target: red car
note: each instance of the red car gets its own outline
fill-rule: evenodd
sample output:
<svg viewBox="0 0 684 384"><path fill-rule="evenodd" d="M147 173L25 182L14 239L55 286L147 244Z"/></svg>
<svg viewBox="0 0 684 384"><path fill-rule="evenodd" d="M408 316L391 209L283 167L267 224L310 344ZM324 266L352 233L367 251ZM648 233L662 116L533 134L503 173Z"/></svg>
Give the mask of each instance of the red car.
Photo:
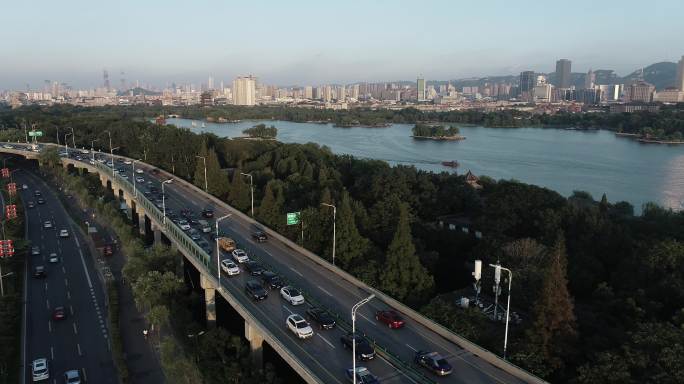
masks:
<svg viewBox="0 0 684 384"><path fill-rule="evenodd" d="M394 329L398 329L403 327L405 323L401 317L398 313L392 310L381 310L376 312L375 318L379 321L386 324L389 328Z"/></svg>
<svg viewBox="0 0 684 384"><path fill-rule="evenodd" d="M64 307L58 307L54 308L52 316L54 321L64 320L66 317L66 312Z"/></svg>

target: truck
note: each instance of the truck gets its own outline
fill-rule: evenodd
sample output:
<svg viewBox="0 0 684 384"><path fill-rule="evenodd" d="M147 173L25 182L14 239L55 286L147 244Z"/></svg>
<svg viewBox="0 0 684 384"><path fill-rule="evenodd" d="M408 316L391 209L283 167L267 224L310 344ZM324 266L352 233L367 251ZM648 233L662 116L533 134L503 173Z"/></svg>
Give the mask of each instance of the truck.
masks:
<svg viewBox="0 0 684 384"><path fill-rule="evenodd" d="M210 233L212 229L211 226L211 224L206 220L198 220L197 222L200 228L203 233Z"/></svg>
<svg viewBox="0 0 684 384"><path fill-rule="evenodd" d="M226 237L219 237L218 240L219 248L223 251L227 253L229 253L236 249L236 244L234 240L230 238Z"/></svg>

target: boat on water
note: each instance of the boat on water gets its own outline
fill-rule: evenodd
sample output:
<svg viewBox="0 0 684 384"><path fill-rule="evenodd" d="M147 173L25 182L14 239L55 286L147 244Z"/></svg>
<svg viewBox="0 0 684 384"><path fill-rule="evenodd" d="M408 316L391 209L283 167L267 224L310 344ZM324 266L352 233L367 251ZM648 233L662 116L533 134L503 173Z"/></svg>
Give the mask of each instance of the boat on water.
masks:
<svg viewBox="0 0 684 384"><path fill-rule="evenodd" d="M196 122L192 121L194 122L191 122L191 126L194 127L195 127L197 126Z"/></svg>
<svg viewBox="0 0 684 384"><path fill-rule="evenodd" d="M206 127L205 123L202 123L201 126L202 128L206 128Z"/></svg>
<svg viewBox="0 0 684 384"><path fill-rule="evenodd" d="M440 163L444 166L455 168L459 166L459 164L457 161L453 160L454 161L443 161Z"/></svg>

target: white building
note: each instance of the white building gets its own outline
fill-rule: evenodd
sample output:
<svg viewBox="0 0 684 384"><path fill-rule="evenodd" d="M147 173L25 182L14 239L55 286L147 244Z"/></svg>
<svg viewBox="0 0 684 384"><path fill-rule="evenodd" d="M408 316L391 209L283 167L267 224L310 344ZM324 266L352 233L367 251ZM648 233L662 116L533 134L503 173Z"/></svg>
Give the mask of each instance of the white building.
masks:
<svg viewBox="0 0 684 384"><path fill-rule="evenodd" d="M675 87L681 91L684 91L684 56L682 56L682 57L678 63L677 70L677 75Z"/></svg>
<svg viewBox="0 0 684 384"><path fill-rule="evenodd" d="M240 77L236 78L233 82L233 87L232 91L233 95L233 104L236 105L253 106L256 102L256 78L250 75L246 77Z"/></svg>

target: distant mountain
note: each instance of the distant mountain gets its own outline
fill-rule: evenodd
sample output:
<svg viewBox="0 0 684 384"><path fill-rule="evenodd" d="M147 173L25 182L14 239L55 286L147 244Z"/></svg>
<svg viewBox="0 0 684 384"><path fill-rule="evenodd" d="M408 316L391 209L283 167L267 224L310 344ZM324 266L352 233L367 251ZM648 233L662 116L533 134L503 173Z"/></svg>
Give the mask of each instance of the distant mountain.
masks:
<svg viewBox="0 0 684 384"><path fill-rule="evenodd" d="M676 79L676 63L670 62L659 62L643 68L643 77L645 81L654 85L658 90L673 86L674 86ZM628 84L640 78L642 69L639 69L621 79L623 83Z"/></svg>

